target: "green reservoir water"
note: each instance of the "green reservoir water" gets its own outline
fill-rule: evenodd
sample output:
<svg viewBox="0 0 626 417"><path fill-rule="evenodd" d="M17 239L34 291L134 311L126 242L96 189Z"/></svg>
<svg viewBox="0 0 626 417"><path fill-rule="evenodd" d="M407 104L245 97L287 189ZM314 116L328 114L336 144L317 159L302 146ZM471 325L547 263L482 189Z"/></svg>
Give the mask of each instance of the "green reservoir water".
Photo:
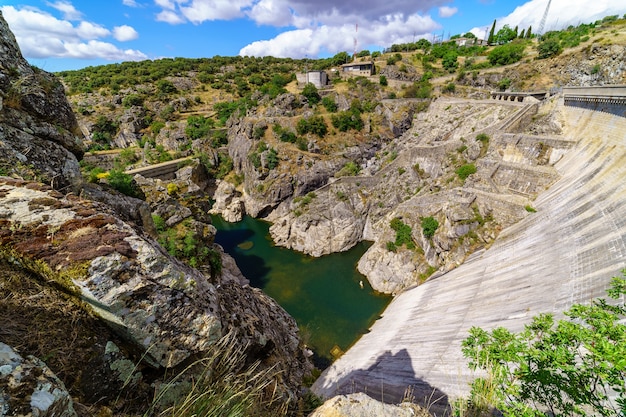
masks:
<svg viewBox="0 0 626 417"><path fill-rule="evenodd" d="M273 245L269 233L269 223L248 217L237 223L224 222L219 216L213 216L213 223L217 230L216 240L235 260L243 273L253 286L260 288L274 299L291 315L295 318L307 343L322 360L332 360L331 350L336 346L345 351L362 335L381 314L391 298L374 292L363 275L356 270L356 263L369 246L363 242L348 251L316 258Z"/></svg>

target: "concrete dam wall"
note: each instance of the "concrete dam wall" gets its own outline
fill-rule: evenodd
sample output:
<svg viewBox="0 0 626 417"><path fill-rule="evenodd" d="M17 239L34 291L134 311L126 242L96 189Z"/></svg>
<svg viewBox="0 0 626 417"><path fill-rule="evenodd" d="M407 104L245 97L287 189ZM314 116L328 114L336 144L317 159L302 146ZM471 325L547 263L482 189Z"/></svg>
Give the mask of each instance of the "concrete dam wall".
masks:
<svg viewBox="0 0 626 417"><path fill-rule="evenodd" d="M555 165L560 177L549 189L540 194L532 205L538 210L502 232L491 247L473 255L462 265L440 277L398 295L371 329L349 351L322 374L312 388L316 394L328 397L341 393L362 392L385 402L400 402L407 387L413 387L416 402L445 406L446 399L467 395L472 376L461 353L461 344L472 325L490 329L501 325L517 332L539 312L552 312L557 316L573 304L605 296L611 277L619 275L626 264L626 118L581 107L565 106L562 98L556 109L563 121L563 139L574 144Z"/></svg>

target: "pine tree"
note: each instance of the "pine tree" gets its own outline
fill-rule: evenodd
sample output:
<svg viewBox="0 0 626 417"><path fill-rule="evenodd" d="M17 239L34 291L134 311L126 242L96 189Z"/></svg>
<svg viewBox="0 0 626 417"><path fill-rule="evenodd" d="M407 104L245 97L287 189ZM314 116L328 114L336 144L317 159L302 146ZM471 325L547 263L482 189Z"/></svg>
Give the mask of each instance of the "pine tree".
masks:
<svg viewBox="0 0 626 417"><path fill-rule="evenodd" d="M494 42L495 29L496 23L496 21L495 18L492 26L487 40L487 44L490 45Z"/></svg>
<svg viewBox="0 0 626 417"><path fill-rule="evenodd" d="M531 39L532 37L532 26L529 26L529 27L526 33L526 37L527 39Z"/></svg>
<svg viewBox="0 0 626 417"><path fill-rule="evenodd" d="M518 26L516 25L514 29L515 37L516 39L518 36L518 32L519 34L518 30Z"/></svg>
<svg viewBox="0 0 626 417"><path fill-rule="evenodd" d="M521 33L519 35L519 39L524 39L525 37L525 29L522 29Z"/></svg>

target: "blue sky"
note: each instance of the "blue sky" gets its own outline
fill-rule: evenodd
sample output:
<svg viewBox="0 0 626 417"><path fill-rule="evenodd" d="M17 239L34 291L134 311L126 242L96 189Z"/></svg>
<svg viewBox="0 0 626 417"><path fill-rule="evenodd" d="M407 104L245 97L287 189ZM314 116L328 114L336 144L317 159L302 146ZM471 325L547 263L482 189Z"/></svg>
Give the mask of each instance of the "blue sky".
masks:
<svg viewBox="0 0 626 417"><path fill-rule="evenodd" d="M536 32L549 0L265 0L0 0L0 10L14 33L24 56L33 64L48 71L58 71L130 60L157 59L167 57L202 57L246 55L303 58L327 57L342 51L352 52L356 41L356 49L380 50L395 43L409 42L422 38L445 37L470 31L483 38L495 18L499 27L508 24L522 29L532 25ZM552 0L546 24L547 30L594 21L607 15L626 15L626 2L621 0Z"/></svg>

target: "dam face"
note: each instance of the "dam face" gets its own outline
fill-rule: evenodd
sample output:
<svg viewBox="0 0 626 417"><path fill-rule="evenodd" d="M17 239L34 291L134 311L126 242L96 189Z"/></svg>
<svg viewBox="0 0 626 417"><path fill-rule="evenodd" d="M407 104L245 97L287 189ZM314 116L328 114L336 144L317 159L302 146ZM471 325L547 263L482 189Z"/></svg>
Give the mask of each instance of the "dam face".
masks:
<svg viewBox="0 0 626 417"><path fill-rule="evenodd" d="M550 188L539 195L532 205L537 211L502 232L491 247L473 255L462 265L440 277L398 295L368 333L353 347L321 375L312 388L315 393L324 397L353 392L363 392L385 402L400 402L407 387L412 387L416 402L432 406L431 410L444 409L448 399L467 395L473 377L461 352L461 345L472 325L488 329L501 326L519 332L537 313L552 312L557 318L574 303L586 303L597 297L605 297L611 277L619 275L626 263L626 119L613 112L590 111L595 105L565 106L562 97L556 108L563 122L563 138L577 143L554 165L561 177Z"/></svg>

